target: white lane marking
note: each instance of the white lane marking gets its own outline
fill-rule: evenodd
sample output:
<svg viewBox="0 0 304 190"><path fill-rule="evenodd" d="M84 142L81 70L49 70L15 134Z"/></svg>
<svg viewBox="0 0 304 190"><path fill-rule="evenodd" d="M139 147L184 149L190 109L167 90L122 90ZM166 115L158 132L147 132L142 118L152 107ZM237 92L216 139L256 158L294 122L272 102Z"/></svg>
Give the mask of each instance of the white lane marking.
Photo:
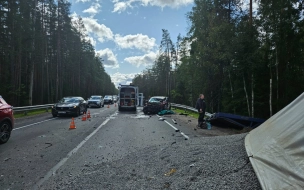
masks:
<svg viewBox="0 0 304 190"><path fill-rule="evenodd" d="M179 129L176 128L167 121L165 119L164 122L165 122L170 126L177 132L179 132Z"/></svg>
<svg viewBox="0 0 304 190"><path fill-rule="evenodd" d="M51 119L50 119L42 121L27 125L21 127L15 128L12 130L16 130L24 128L35 125L45 122L56 119L57 118L53 118Z"/></svg>
<svg viewBox="0 0 304 190"><path fill-rule="evenodd" d="M181 135L183 135L187 141L189 138L189 137L182 132L181 131Z"/></svg>
<svg viewBox="0 0 304 190"><path fill-rule="evenodd" d="M167 121L166 120L162 120L165 122L170 126L177 132L181 131L180 130L176 128L171 124ZM179 133L186 138L184 139L187 140L190 138L182 132ZM157 114L156 115L160 118L162 117Z"/></svg>
<svg viewBox="0 0 304 190"><path fill-rule="evenodd" d="M66 161L82 147L94 134L96 134L99 129L105 125L106 125L107 122L110 121L110 118L108 118L97 128L88 136L79 144L71 151L69 152L65 158L64 158L51 169L44 177L35 184L34 188L35 190L40 188L40 186L52 176L54 176L56 175L56 171L63 165L64 165Z"/></svg>

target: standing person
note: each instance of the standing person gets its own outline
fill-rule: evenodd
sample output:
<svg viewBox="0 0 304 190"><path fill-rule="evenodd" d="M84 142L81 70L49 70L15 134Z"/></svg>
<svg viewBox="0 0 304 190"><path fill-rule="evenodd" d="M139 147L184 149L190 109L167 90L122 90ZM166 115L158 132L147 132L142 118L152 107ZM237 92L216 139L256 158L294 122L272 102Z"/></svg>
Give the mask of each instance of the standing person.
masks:
<svg viewBox="0 0 304 190"><path fill-rule="evenodd" d="M204 95L202 94L200 94L198 99L196 103L196 109L197 109L199 114L198 123L198 127L202 128L203 124L205 120L204 119L206 108L206 104L204 99Z"/></svg>

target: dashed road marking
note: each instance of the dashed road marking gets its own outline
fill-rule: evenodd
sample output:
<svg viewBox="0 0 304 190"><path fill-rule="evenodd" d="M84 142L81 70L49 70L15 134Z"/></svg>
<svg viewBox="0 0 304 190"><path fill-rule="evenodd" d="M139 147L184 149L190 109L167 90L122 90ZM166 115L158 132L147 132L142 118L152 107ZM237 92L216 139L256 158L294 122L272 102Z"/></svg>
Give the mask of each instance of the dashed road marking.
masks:
<svg viewBox="0 0 304 190"><path fill-rule="evenodd" d="M56 119L58 118L53 118L51 119L50 119L38 122L27 125L13 129L13 131L16 130L28 127L39 124L45 122Z"/></svg>
<svg viewBox="0 0 304 190"><path fill-rule="evenodd" d="M94 135L105 125L112 119L108 118L105 121L89 135L79 144L71 151L69 152L65 158L64 158L58 163L48 172L47 173L44 177L35 184L34 189L40 189L41 185L51 177L56 175L56 171L63 165L67 162L67 161L73 154L77 153L78 150Z"/></svg>

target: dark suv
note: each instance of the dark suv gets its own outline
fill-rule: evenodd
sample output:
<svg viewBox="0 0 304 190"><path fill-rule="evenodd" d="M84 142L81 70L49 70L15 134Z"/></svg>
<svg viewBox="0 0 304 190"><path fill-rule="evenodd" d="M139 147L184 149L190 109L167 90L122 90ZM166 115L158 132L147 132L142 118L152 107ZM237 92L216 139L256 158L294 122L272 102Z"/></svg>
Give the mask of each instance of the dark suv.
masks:
<svg viewBox="0 0 304 190"><path fill-rule="evenodd" d="M171 108L171 104L168 100L168 97L164 96L154 96L152 97L151 97L144 107L143 110L143 111L145 114L150 113L157 113L163 110L170 110Z"/></svg>
<svg viewBox="0 0 304 190"><path fill-rule="evenodd" d="M0 95L0 144L4 144L5 143L9 140L11 133L12 130L14 126L14 119L12 106L6 103L6 101Z"/></svg>
<svg viewBox="0 0 304 190"><path fill-rule="evenodd" d="M72 96L67 96L69 97L64 97L57 103L52 106L52 113L53 117L55 117L59 115L73 115L77 117L82 113L85 114L83 113L87 112L87 103L82 97Z"/></svg>

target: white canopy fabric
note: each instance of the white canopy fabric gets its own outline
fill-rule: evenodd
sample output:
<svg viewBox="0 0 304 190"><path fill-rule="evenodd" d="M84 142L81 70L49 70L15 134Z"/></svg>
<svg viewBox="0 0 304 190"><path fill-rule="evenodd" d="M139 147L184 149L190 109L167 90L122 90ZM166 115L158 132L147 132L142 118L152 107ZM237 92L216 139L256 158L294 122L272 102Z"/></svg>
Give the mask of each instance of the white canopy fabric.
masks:
<svg viewBox="0 0 304 190"><path fill-rule="evenodd" d="M245 139L245 144L246 150L254 170L263 189L272 190L283 190L304 189L304 92L298 98L270 118L261 125L250 132Z"/></svg>

